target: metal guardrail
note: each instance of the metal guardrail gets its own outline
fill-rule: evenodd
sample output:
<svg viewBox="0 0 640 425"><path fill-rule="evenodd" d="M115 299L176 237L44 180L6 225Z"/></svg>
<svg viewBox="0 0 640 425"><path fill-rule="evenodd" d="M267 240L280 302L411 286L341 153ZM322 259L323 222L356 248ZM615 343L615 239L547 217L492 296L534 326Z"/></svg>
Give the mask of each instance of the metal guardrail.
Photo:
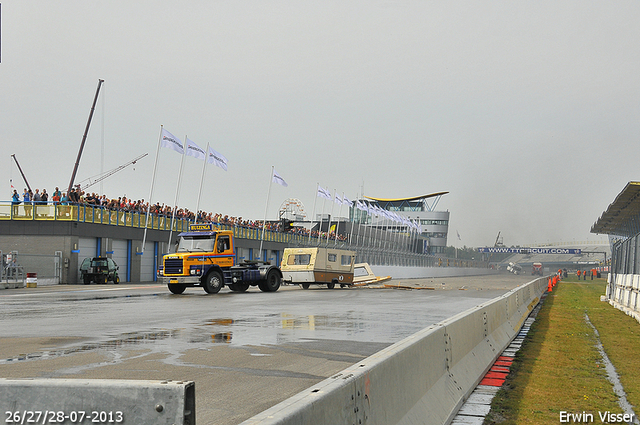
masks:
<svg viewBox="0 0 640 425"><path fill-rule="evenodd" d="M23 287L25 286L25 276L24 269L22 266L10 264L0 268L0 288L4 289L8 288Z"/></svg>

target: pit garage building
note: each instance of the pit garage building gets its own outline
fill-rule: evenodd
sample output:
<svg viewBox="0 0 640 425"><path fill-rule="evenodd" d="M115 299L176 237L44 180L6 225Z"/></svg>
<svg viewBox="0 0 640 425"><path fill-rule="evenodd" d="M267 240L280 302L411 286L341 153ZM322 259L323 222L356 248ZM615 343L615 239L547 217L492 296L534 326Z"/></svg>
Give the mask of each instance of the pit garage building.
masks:
<svg viewBox="0 0 640 425"><path fill-rule="evenodd" d="M611 247L611 264L606 296L610 304L628 313L640 321L640 261L640 182L632 181L627 184L592 227L590 233L603 234L608 234Z"/></svg>

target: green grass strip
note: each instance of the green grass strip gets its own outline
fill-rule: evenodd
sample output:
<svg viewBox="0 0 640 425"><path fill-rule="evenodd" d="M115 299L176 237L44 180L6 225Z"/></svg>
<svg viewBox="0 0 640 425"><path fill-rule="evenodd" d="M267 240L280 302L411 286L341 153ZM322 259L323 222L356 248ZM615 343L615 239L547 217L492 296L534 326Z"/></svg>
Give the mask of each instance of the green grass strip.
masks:
<svg viewBox="0 0 640 425"><path fill-rule="evenodd" d="M628 401L634 406L640 406L640 370L637 357L640 353L640 324L634 319L599 299L605 292L606 279L578 281L576 277L569 277L561 282L546 299L520 350L517 354L506 382L493 400L491 411L483 424L561 424L561 412L593 414L593 421L574 421L570 423L601 423L599 412L622 413L595 346L596 338L593 331L584 318L585 311L599 333L604 350L616 369L626 392Z"/></svg>

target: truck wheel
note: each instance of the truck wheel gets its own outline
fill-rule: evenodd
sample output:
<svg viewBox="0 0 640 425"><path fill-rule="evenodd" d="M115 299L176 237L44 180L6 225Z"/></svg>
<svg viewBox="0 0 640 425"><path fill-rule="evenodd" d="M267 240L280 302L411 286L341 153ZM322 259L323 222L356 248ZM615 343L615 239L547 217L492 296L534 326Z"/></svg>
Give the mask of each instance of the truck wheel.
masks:
<svg viewBox="0 0 640 425"><path fill-rule="evenodd" d="M302 285L301 285L303 289L308 289L310 288L310 284L308 283L302 283Z"/></svg>
<svg viewBox="0 0 640 425"><path fill-rule="evenodd" d="M119 276L116 275L114 280L114 284L118 284L120 283L120 279Z"/></svg>
<svg viewBox="0 0 640 425"><path fill-rule="evenodd" d="M89 276L85 275L83 279L85 285L86 285L90 284L91 280Z"/></svg>
<svg viewBox="0 0 640 425"><path fill-rule="evenodd" d="M181 284L169 284L168 287L171 293L176 294L181 294L185 291L186 287L185 285Z"/></svg>
<svg viewBox="0 0 640 425"><path fill-rule="evenodd" d="M280 286L281 282L281 278L276 270L272 270L267 273L266 280L259 283L258 285L261 291L266 292L274 292L278 290Z"/></svg>
<svg viewBox="0 0 640 425"><path fill-rule="evenodd" d="M335 282L332 282L327 284L328 289L334 289L335 287Z"/></svg>
<svg viewBox="0 0 640 425"><path fill-rule="evenodd" d="M219 272L215 271L211 271L205 278L204 282L203 287L206 292L210 294L215 294L219 292L222 288L224 284L223 277Z"/></svg>
<svg viewBox="0 0 640 425"><path fill-rule="evenodd" d="M233 284L229 285L229 289L230 289L235 292L243 292L247 291L250 286L249 284L243 283L235 283L237 284Z"/></svg>

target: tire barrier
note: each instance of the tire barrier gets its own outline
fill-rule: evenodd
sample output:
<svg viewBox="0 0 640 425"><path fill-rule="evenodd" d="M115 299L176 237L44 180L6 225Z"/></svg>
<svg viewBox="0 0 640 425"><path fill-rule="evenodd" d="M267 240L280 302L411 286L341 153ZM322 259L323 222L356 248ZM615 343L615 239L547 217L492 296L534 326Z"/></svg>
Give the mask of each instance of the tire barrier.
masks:
<svg viewBox="0 0 640 425"><path fill-rule="evenodd" d="M322 424L384 425L395 424L448 424L496 359L518 333L524 322L547 288L547 278L543 277L516 288L503 295L418 332L398 342L310 388L245 421L242 425L289 425L305 423Z"/></svg>
<svg viewBox="0 0 640 425"><path fill-rule="evenodd" d="M6 424L49 423L113 423L137 425L195 425L195 384L191 381L157 381L66 379L16 379L0 378L0 403Z"/></svg>

